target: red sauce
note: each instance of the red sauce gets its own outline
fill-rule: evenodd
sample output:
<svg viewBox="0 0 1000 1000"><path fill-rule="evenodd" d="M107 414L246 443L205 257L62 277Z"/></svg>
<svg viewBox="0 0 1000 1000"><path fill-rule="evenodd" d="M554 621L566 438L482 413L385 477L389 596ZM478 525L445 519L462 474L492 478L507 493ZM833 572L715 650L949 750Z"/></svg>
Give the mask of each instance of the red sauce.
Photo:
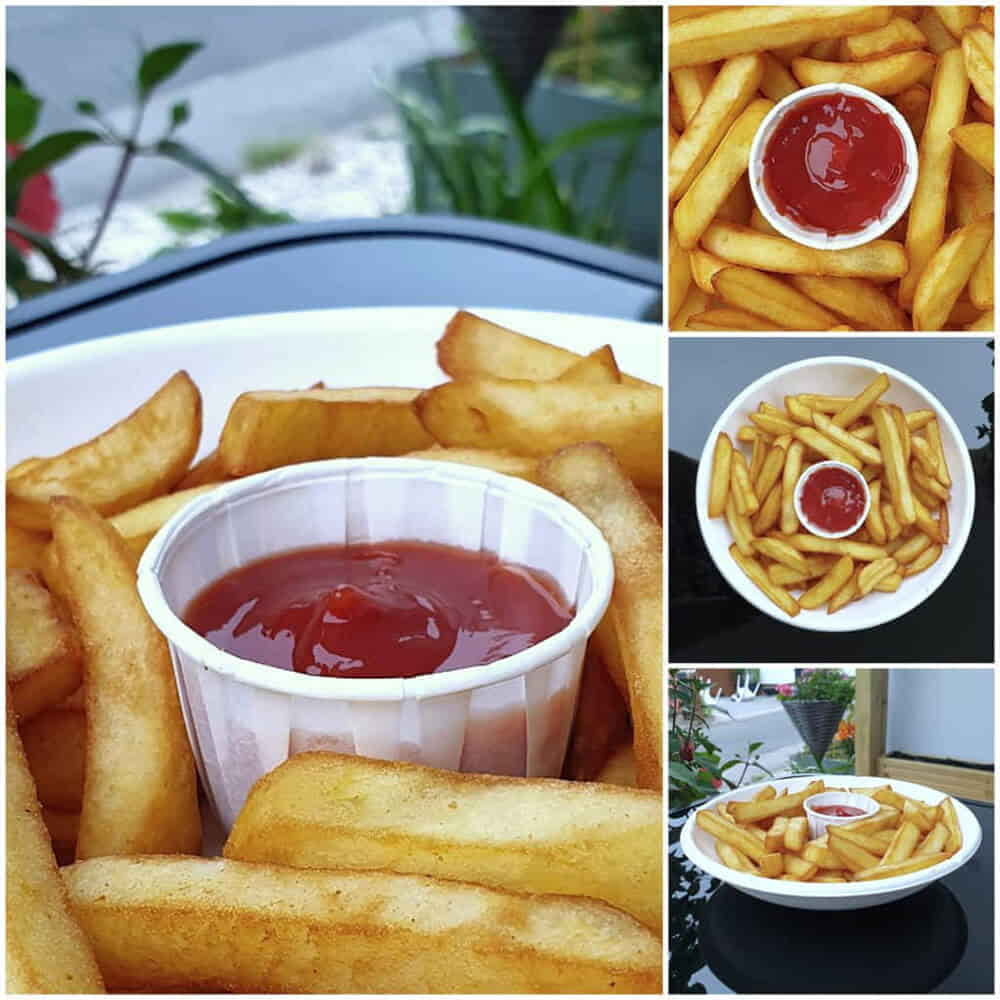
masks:
<svg viewBox="0 0 1000 1000"><path fill-rule="evenodd" d="M410 677L490 663L523 650L563 629L572 616L554 581L540 572L500 562L495 556L448 546L412 541L390 541L375 545L325 546L288 551L243 566L209 585L192 600L183 616L187 624L217 646L244 659L312 675L367 678Z"/></svg>
<svg viewBox="0 0 1000 1000"><path fill-rule="evenodd" d="M831 533L846 531L860 522L865 506L865 493L860 476L839 467L825 466L808 475L799 498L802 512L813 526Z"/></svg>
<svg viewBox="0 0 1000 1000"><path fill-rule="evenodd" d="M865 810L854 806L838 804L832 804L830 805L810 806L813 812L827 816L840 817L853 817L865 815Z"/></svg>
<svg viewBox="0 0 1000 1000"><path fill-rule="evenodd" d="M832 93L798 102L783 116L767 142L763 159L763 184L777 211L801 226L833 235L858 232L882 217L905 177L906 165L903 138L889 116L865 99L842 93Z"/></svg>

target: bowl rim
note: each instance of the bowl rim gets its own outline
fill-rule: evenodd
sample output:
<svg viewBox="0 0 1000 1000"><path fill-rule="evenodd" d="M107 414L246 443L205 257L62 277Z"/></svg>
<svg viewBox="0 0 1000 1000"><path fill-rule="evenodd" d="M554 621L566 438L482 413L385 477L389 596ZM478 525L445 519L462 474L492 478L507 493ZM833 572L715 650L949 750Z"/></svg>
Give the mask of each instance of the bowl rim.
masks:
<svg viewBox="0 0 1000 1000"><path fill-rule="evenodd" d="M795 91L778 102L765 117L757 129L750 149L748 175L754 201L766 220L783 236L801 245L820 250L847 249L861 246L881 237L900 219L913 199L919 174L919 159L916 141L903 115L885 98L865 88L850 83L833 82L812 85ZM828 93L842 93L868 101L888 116L899 134L903 145L906 173L888 212L882 217L855 232L832 235L803 227L778 211L763 185L763 161L764 146L785 114L802 100Z"/></svg>
<svg viewBox="0 0 1000 1000"><path fill-rule="evenodd" d="M745 387L730 401L711 428L700 456L695 488L695 505L702 538L713 561L731 587L757 609L784 624L809 631L832 632L858 631L888 623L910 612L935 592L952 572L963 552L971 530L975 509L974 475L968 448L957 425L949 412L932 392L910 376L890 366L871 359L845 355L824 355L794 361L767 372ZM783 613L743 574L732 560L719 558L712 547L710 520L707 516L707 495L711 470L712 450L717 437L751 395L762 392L768 384L783 375L800 370L832 365L847 365L877 373L883 372L923 398L958 445L962 482L966 485L964 506L960 511L953 496L950 509L952 535L939 560L943 565L943 571L932 587L920 596L915 589L908 603L898 597L904 591L875 595L875 599L885 598L883 614L856 622L837 614L805 610L793 618ZM956 469L952 469L953 479L957 481Z"/></svg>
<svg viewBox="0 0 1000 1000"><path fill-rule="evenodd" d="M693 838L697 809L693 809L681 829L680 844L687 859L709 875L725 883L752 893L810 900L846 900L913 891L951 873L966 863L977 852L982 840L982 829L975 815L960 799L916 783L878 776L828 775L808 774L776 778L743 786L717 796L698 807L709 808L726 801L750 798L755 791L770 784L778 790L788 786L791 792L803 788L818 778L843 779L859 787L864 784L873 787L889 784L903 793L915 796L926 794L952 798L963 836L963 845L956 854L935 866L905 875L863 882L835 883L789 882L735 871L704 853Z"/></svg>
<svg viewBox="0 0 1000 1000"><path fill-rule="evenodd" d="M390 702L437 697L480 689L519 677L566 654L577 643L585 642L602 617L610 600L614 577L613 559L605 538L589 518L563 498L535 484L480 467L431 460L400 458L333 459L287 466L234 480L196 498L172 516L149 542L138 564L137 579L139 594L148 614L170 645L212 671L257 689L315 699L376 702ZM358 469L380 473L404 472L431 480L482 483L488 488L521 497L551 512L557 522L573 527L583 538L583 558L590 562L593 590L563 629L521 652L484 665L408 678L354 678L314 676L278 669L225 652L185 624L168 604L157 574L172 545L198 521L230 502L270 488L329 478L331 473Z"/></svg>

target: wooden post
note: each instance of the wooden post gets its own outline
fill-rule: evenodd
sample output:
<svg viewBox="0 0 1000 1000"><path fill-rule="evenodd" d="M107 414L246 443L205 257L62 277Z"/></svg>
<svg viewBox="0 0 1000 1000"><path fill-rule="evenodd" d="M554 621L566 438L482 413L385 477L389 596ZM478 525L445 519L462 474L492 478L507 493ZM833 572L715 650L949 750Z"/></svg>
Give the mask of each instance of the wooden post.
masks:
<svg viewBox="0 0 1000 1000"><path fill-rule="evenodd" d="M885 753L888 670L883 668L863 668L857 670L855 692L855 774L876 776L880 773L880 760Z"/></svg>

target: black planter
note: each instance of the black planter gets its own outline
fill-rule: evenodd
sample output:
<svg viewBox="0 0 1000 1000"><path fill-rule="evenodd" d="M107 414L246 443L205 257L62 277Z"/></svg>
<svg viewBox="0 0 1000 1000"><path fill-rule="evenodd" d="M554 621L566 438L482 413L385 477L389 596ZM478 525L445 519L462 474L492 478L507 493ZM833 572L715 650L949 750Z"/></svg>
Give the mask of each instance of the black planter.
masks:
<svg viewBox="0 0 1000 1000"><path fill-rule="evenodd" d="M783 706L819 765L831 745L839 723L847 708L832 701L783 701Z"/></svg>

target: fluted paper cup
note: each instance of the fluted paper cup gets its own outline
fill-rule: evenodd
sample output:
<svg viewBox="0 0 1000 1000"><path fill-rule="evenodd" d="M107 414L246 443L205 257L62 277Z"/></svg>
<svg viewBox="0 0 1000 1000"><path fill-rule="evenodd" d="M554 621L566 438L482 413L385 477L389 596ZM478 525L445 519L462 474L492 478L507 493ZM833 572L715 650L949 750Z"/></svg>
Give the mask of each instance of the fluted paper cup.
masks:
<svg viewBox="0 0 1000 1000"><path fill-rule="evenodd" d="M138 588L147 611L170 645L185 720L203 784L221 821L231 827L254 781L297 752L322 748L449 769L521 776L554 776L560 773L572 722L586 642L607 607L613 582L613 560L601 532L571 504L533 484L475 467L421 460L375 458L325 461L287 467L229 483L192 502L170 520L148 544L138 568ZM567 627L520 653L486 665L409 678L372 679L310 676L245 660L221 650L186 625L180 617L193 597L219 577L248 563L284 550L323 545L359 544L404 539L444 544L496 554L501 560L549 573L575 611Z"/></svg>

